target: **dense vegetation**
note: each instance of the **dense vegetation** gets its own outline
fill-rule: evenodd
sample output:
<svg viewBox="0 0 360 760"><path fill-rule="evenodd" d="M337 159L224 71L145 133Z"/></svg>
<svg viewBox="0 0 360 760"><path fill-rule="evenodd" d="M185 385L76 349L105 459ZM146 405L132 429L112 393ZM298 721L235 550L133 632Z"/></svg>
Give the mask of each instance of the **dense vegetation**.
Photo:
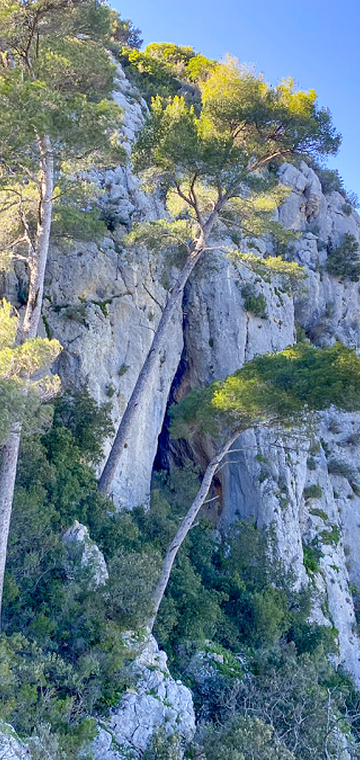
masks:
<svg viewBox="0 0 360 760"><path fill-rule="evenodd" d="M189 462L184 469L156 475L150 512L139 508L130 513L114 514L111 503L98 493L92 464L99 459L102 440L110 426L107 408L97 409L86 392L74 396L67 395L55 404L53 424L48 432L24 439L15 498L4 598L4 633L0 643L0 717L10 720L22 735L38 734L53 758L76 758L77 748L94 734L94 724L90 717L105 713L108 707L116 704L128 682L125 667L128 655L120 632L130 629L140 630L149 612L149 598L158 576L161 558L198 487L198 473ZM203 518L187 537L176 564L156 624L156 636L169 653L173 671L192 686L202 728L207 727L202 739L206 758L219 760L246 748L247 728L257 736L259 758L324 758L324 742L333 758L337 720L351 722L351 714L356 712L357 699L348 677L333 671L326 655L334 651L336 631L307 622L310 602L309 592L293 593L292 582L277 559L272 531L258 531L253 523L237 523L229 535L214 541L213 526ZM81 568L78 553L64 544L61 536L76 518L85 523L105 555L111 576L105 586L93 587L91 568ZM174 748L159 735L148 758L170 758ZM210 665L205 681L197 680L196 659L199 650ZM330 692L335 719L329 736L325 724L327 699ZM284 718L291 728L284 733Z"/></svg>
<svg viewBox="0 0 360 760"><path fill-rule="evenodd" d="M32 744L33 760L76 760L79 748L95 735L95 719L117 704L129 681L129 653L122 633L131 630L141 633L153 610L151 601L166 551L199 488L200 474L192 464L155 474L149 512L139 507L131 513L115 513L112 502L99 492L94 467L101 461L103 441L113 432L107 407L98 408L86 391L62 396L51 406L46 404L29 424L40 399L26 405L8 369L17 356L26 356L27 345L15 346L15 334L0 343L0 435L3 443L15 418L25 426L17 475L4 590L3 631L0 641L0 718L10 722L23 737L41 738ZM133 154L136 165L159 179L174 221L136 227L127 239L160 247L176 236L181 256L202 252L196 245L210 220L226 229L238 243L267 231L286 247L287 236L273 221L273 210L285 195L278 186L277 169L284 157L296 161L305 155L333 153L340 142L327 111L317 108L315 93L298 93L290 80L275 89L231 60L220 66L188 47L154 43L141 51L140 31L106 7L83 3L89 16L77 42L69 41L67 23L55 44L51 22L40 41L32 40L37 68L62 108L61 134L69 127L69 145L58 158L59 195L52 228L53 239L71 234L90 239L103 231L93 192L82 173L89 163L77 163L78 138L71 129L79 90L85 115L82 145L100 165L107 165L114 150L113 131L120 113L99 99L109 95L114 69L100 46L105 42L120 62L153 109ZM156 621L154 634L169 655L172 671L193 689L200 730L187 756L211 760L339 760L342 754L340 729L346 736L352 758L357 756L359 699L349 678L330 663L337 646L337 630L309 622L311 591L294 592L293 579L278 560L272 527L259 531L253 522L237 522L227 535L214 534L214 525L202 514L180 548ZM264 357L204 393L195 391L173 412L173 429L180 436L194 429L217 434L223 423L246 418L248 427L264 413L289 421L305 405L319 410L332 402L349 409L359 394L356 355L338 344L326 352L316 352L305 342L285 356ZM106 559L110 579L96 587L92 566L82 564L81 546L63 542L64 534L76 519L84 523ZM326 269L333 276L358 281L360 274L356 242L348 234L338 249L329 249ZM298 267L277 257L263 261L247 253L243 260L261 276L279 273L290 281L302 275ZM21 192L28 203L25 230L34 236L38 157L36 146L31 158L32 180L25 178ZM168 739L160 730L144 755L144 760L175 760L178 756L178 736ZM6 88L20 85L5 55L0 66L3 102L13 102L12 119L18 124L20 105ZM0 244L8 266L18 228L18 208L12 207ZM268 319L264 296L243 288L244 308L261 319ZM89 59L78 51L88 43L91 34L98 81L87 79ZM304 547L304 563L310 576L319 570L318 557L312 547ZM30 76L25 105L42 121L36 109L38 93ZM322 170L323 189L344 191L336 175ZM59 113L51 102L47 116L58 148ZM64 81L64 68L72 61L79 75L74 95L72 74ZM105 135L105 154L94 156L90 148ZM28 134L15 147L27 155ZM81 3L74 0L73 13L79 24ZM9 199L5 176L2 201L6 210ZM4 302L1 311L14 321L14 316ZM18 193L19 168L11 192ZM72 182L75 163L81 182ZM3 135L9 127L3 117L0 126ZM16 251L21 259L24 244L21 240ZM20 377L23 367L19 361L14 371ZM104 20L95 35L96 20ZM213 220L214 202L219 214Z"/></svg>

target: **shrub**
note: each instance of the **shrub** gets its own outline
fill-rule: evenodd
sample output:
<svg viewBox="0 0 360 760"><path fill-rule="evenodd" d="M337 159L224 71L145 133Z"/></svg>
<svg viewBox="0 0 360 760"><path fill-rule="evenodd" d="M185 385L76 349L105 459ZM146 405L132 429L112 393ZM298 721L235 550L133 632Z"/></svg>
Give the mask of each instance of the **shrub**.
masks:
<svg viewBox="0 0 360 760"><path fill-rule="evenodd" d="M306 572L310 575L314 574L319 572L319 560L322 555L318 548L314 546L307 546L303 544L303 562Z"/></svg>
<svg viewBox="0 0 360 760"><path fill-rule="evenodd" d="M349 483L353 483L357 477L357 473L349 464L342 460L339 460L335 458L331 458L328 462L328 471L330 474L337 475L341 476L348 480Z"/></svg>
<svg viewBox="0 0 360 760"><path fill-rule="evenodd" d="M241 288L241 292L244 299L244 310L251 312L255 316L262 319L268 319L268 316L266 299L263 294L256 294L254 287L251 283L247 283Z"/></svg>
<svg viewBox="0 0 360 760"><path fill-rule="evenodd" d="M340 533L338 525L333 525L330 530L325 530L321 532L320 537L323 544L333 545L335 546L339 543L340 537Z"/></svg>
<svg viewBox="0 0 360 760"><path fill-rule="evenodd" d="M319 484L314 484L310 486L305 488L304 489L303 494L305 501L307 501L311 499L317 499L321 498L322 494L322 490Z"/></svg>
<svg viewBox="0 0 360 760"><path fill-rule="evenodd" d="M325 267L329 274L342 279L348 279L354 282L358 282L360 278L360 259L358 254L359 248L359 244L351 233L345 233L343 241L338 248L328 247L328 255Z"/></svg>
<svg viewBox="0 0 360 760"><path fill-rule="evenodd" d="M293 754L281 743L276 739L273 726L267 724L257 718L238 716L228 721L220 730L209 728L205 737L204 746L206 760L242 760L249 757L259 760L295 760Z"/></svg>

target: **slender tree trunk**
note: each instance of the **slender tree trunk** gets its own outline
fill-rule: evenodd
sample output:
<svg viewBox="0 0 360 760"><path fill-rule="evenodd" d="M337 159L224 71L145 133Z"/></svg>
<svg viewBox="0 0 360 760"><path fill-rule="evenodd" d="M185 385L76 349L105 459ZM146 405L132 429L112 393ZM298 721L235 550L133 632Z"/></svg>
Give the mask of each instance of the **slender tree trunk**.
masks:
<svg viewBox="0 0 360 760"><path fill-rule="evenodd" d="M0 614L2 600L8 538L12 507L13 496L21 432L20 426L14 425L12 430L6 442L2 448L0 467ZM1 629L1 616L0 618L0 631Z"/></svg>
<svg viewBox="0 0 360 760"><path fill-rule="evenodd" d="M185 286L192 272L203 252L212 228L217 217L219 210L215 210L210 216L203 228L202 234L195 245L186 262L170 295L162 315L150 349L141 370L121 421L109 455L98 483L99 491L110 496L112 483L127 439L131 430L137 409L143 398L153 370L157 363L160 354L169 339L169 327L174 314L177 308L181 303Z"/></svg>
<svg viewBox="0 0 360 760"><path fill-rule="evenodd" d="M153 628L157 614L168 583L174 562L178 552L188 533L205 500L211 485L213 477L219 465L239 435L241 431L235 431L231 436L226 443L222 446L206 468L201 485L196 497L186 515L168 549L163 565L162 572L153 597L154 604L152 617L148 624L150 632Z"/></svg>
<svg viewBox="0 0 360 760"><path fill-rule="evenodd" d="M40 167L41 177L39 207L39 217L35 245L31 247L29 289L24 318L18 337L18 342L23 343L30 338L36 338L41 314L43 296L45 271L48 254L51 228L54 173L53 159L50 140L47 136L38 140L40 155ZM16 423L1 451L0 476L0 631L1 629L1 611L8 538L21 434L21 423Z"/></svg>
<svg viewBox="0 0 360 760"><path fill-rule="evenodd" d="M39 215L35 245L34 245L30 267L29 289L28 294L24 319L22 324L20 342L24 342L27 339L36 337L41 316L44 286L45 271L47 262L51 230L53 197L54 175L54 165L50 139L46 137L38 141L41 160L41 177Z"/></svg>

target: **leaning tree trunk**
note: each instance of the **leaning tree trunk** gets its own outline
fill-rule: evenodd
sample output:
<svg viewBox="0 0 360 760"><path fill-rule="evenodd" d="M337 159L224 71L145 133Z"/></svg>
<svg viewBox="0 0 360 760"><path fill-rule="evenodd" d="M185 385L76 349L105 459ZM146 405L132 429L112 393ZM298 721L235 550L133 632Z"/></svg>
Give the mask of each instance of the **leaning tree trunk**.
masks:
<svg viewBox="0 0 360 760"><path fill-rule="evenodd" d="M37 228L35 244L33 245L29 235L29 267L30 271L29 288L24 319L17 338L18 343L24 343L27 339L36 338L41 314L43 295L45 271L48 254L51 228L54 176L54 167L50 139L45 137L38 140L40 156L40 171L41 175L40 192L40 216ZM1 629L1 611L8 538L21 434L21 423L15 423L9 436L1 451L0 478L0 631Z"/></svg>
<svg viewBox="0 0 360 760"><path fill-rule="evenodd" d="M181 303L185 286L193 270L205 249L209 235L218 215L218 208L210 216L203 228L201 236L194 246L172 290L162 315L151 346L141 370L121 421L109 455L98 483L99 490L106 495L110 495L112 483L125 445L135 419L137 408L142 401L154 368L159 358L159 354L166 344L170 323L177 308Z"/></svg>
<svg viewBox="0 0 360 760"><path fill-rule="evenodd" d="M165 558L160 578L153 596L153 615L148 624L149 631L152 631L161 602L165 593L175 559L180 548L193 524L195 519L204 503L212 482L213 477L220 463L223 459L240 433L240 431L235 431L231 436L226 443L222 446L206 468L201 485L196 497L181 524L173 540L170 545Z"/></svg>

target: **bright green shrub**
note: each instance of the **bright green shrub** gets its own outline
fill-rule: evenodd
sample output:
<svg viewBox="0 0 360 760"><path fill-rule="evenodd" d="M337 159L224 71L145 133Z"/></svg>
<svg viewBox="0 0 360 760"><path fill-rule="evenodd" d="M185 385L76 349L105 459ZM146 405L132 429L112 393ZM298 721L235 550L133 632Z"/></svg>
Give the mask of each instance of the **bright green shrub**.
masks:
<svg viewBox="0 0 360 760"><path fill-rule="evenodd" d="M321 554L320 550L318 550L316 546L311 545L307 546L303 543L303 563L306 571L310 576L314 573L318 573L320 568L319 567L319 560L322 555Z"/></svg>

